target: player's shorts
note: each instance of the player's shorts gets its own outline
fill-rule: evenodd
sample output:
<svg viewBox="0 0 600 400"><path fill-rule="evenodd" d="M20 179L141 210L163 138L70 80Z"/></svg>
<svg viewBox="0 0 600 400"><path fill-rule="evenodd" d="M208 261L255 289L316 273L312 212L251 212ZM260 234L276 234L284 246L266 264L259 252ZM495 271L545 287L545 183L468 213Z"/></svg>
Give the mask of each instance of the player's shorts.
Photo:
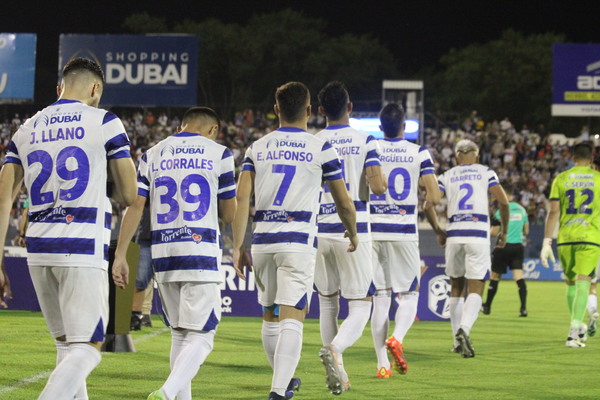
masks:
<svg viewBox="0 0 600 400"><path fill-rule="evenodd" d="M208 331L215 330L221 318L221 301L220 284L212 282L167 282L165 283L158 283L158 288L162 303L162 307L169 326L173 328L180 328L198 331Z"/></svg>
<svg viewBox="0 0 600 400"><path fill-rule="evenodd" d="M253 266L258 292L258 303L265 307L276 305L284 305L297 308L301 310L309 307L313 289L315 262L314 253L290 253L252 253Z"/></svg>
<svg viewBox="0 0 600 400"><path fill-rule="evenodd" d="M419 246L417 241L379 241L373 241L373 263L374 277L373 281L376 289L379 290L391 288L394 292L399 293L417 290L419 285L421 264L420 263Z"/></svg>
<svg viewBox="0 0 600 400"><path fill-rule="evenodd" d="M51 335L55 338L65 335L68 343L103 342L109 317L108 292L108 275L106 271L100 268L78 267L54 267L30 266L29 270L39 303Z"/></svg>
<svg viewBox="0 0 600 400"><path fill-rule="evenodd" d="M466 279L481 280L488 280L491 263L490 252L490 245L479 243L447 243L445 249L446 267L445 271L446 275L452 278L456 278L465 277Z"/></svg>
<svg viewBox="0 0 600 400"><path fill-rule="evenodd" d="M151 240L145 240L139 242L139 254L135 284L136 289L141 290L145 290L148 286L151 280L154 273L152 266L151 244Z"/></svg>
<svg viewBox="0 0 600 400"><path fill-rule="evenodd" d="M561 245L557 246L559 258L567 280L571 281L575 281L577 275L589 276L593 278L596 274L596 271L600 257L600 247L598 246L586 244L575 244L571 245Z"/></svg>
<svg viewBox="0 0 600 400"><path fill-rule="evenodd" d="M341 290L341 295L347 299L363 299L374 294L372 259L372 241L362 241L354 252L347 252L349 243L344 241L319 238L315 271L315 285L321 295L331 295Z"/></svg>
<svg viewBox="0 0 600 400"><path fill-rule="evenodd" d="M492 271L501 275L506 273L508 267L510 270L523 269L524 253L524 246L520 243L507 243L504 248L495 248L492 253L492 263L491 267Z"/></svg>

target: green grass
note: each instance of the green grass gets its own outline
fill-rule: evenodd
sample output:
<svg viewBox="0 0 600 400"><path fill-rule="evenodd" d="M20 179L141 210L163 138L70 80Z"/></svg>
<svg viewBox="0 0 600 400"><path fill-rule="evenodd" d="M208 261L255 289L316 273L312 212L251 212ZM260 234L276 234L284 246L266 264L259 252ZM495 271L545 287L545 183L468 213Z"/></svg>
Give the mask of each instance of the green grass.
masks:
<svg viewBox="0 0 600 400"><path fill-rule="evenodd" d="M490 316L480 315L472 334L476 355L474 359L464 359L450 352L452 341L449 322L416 322L404 341L410 371L406 376L395 375L389 380L375 379L376 362L368 326L360 340L343 355L353 388L341 396L345 399L600 399L600 337L590 338L586 349L571 349L563 346L568 329L568 318L564 296L564 284L557 282L529 282L529 318L518 318L517 286L512 282L502 281ZM272 373L262 349L260 334L261 320L254 318L224 317L216 337L215 348L193 382L193 396L199 399L267 399ZM41 314L21 311L1 311L0 320L0 399L35 399L45 385L44 371L47 375L54 365L55 351ZM101 364L88 379L88 391L92 400L145 399L149 392L159 388L168 375L170 335L159 320L155 318L154 327L133 333L137 353L105 353ZM318 357L320 345L318 321L310 320L305 324L303 355L295 375L302 378L303 384L295 399L306 400L334 398L325 387L323 370Z"/></svg>

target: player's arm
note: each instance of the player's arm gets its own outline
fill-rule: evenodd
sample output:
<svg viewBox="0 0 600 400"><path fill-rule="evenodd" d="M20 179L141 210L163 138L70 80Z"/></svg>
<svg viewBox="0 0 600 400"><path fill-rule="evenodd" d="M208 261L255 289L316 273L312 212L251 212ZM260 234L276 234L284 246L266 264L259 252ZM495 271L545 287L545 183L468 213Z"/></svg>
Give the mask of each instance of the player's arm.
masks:
<svg viewBox="0 0 600 400"><path fill-rule="evenodd" d="M541 262L544 267L548 268L548 259L552 260L553 264L556 262L551 246L555 230L559 220L560 214L560 202L556 199L550 199L550 209L548 212L544 231L544 235L543 244L541 252L540 257Z"/></svg>
<svg viewBox="0 0 600 400"><path fill-rule="evenodd" d="M350 241L350 245L348 249L350 252L355 251L358 246L358 239L356 223L356 212L354 204L347 190L343 179L337 179L333 180L328 180L327 183L337 208L337 212L346 230L345 237L348 237Z"/></svg>
<svg viewBox="0 0 600 400"><path fill-rule="evenodd" d="M236 198L237 200L237 210L235 211L232 225L233 239L233 260L234 268L238 277L245 280L244 266L251 270L251 265L244 265L244 253L245 249L243 248L245 235L249 216L250 202L253 192L255 176L255 172L249 171L242 171L238 181Z"/></svg>
<svg viewBox="0 0 600 400"><path fill-rule="evenodd" d="M226 224L230 224L233 222L237 207L237 198L233 197L229 199L218 199L218 206L219 218Z"/></svg>
<svg viewBox="0 0 600 400"><path fill-rule="evenodd" d="M499 233L497 242L496 247L504 247L506 243L506 239L507 235L509 218L509 202L505 192L500 184L496 184L489 189L490 192L498 202L500 214L501 229Z"/></svg>
<svg viewBox="0 0 600 400"><path fill-rule="evenodd" d="M112 274L115 285L124 288L128 283L129 267L126 258L128 248L131 241L136 232L141 219L147 198L138 194L136 200L125 211L121 223L115 254L115 259L112 268Z"/></svg>
<svg viewBox="0 0 600 400"><path fill-rule="evenodd" d="M125 207L129 206L136 200L137 190L136 171L132 159L128 157L109 159L109 169L110 179L113 183L112 190L112 195L113 199Z"/></svg>
<svg viewBox="0 0 600 400"><path fill-rule="evenodd" d="M367 180L369 187L374 194L379 195L384 194L387 189L387 182L383 173L380 165L372 165L374 166L369 166L365 169Z"/></svg>
<svg viewBox="0 0 600 400"><path fill-rule="evenodd" d="M439 205L442 197L442 193L439 188L437 180L435 174L427 174L420 177L420 185L425 188L426 193L425 200L429 203L435 205Z"/></svg>
<svg viewBox="0 0 600 400"><path fill-rule="evenodd" d="M4 262L3 258L4 252L4 246L13 202L21 186L23 178L23 169L20 165L13 163L5 163L0 172L0 261L1 265L0 278L0 306L7 307L4 298L11 299L12 295L9 281L4 268Z"/></svg>
<svg viewBox="0 0 600 400"><path fill-rule="evenodd" d="M523 236L525 236L526 237L529 233L529 223L527 219L525 223L523 226ZM527 218L527 215L525 215L525 218Z"/></svg>
<svg viewBox="0 0 600 400"><path fill-rule="evenodd" d="M432 202L426 200L423 206L423 209L427 220L436 234L436 238L438 243L441 247L445 247L446 241L447 236L445 230L441 228L434 205Z"/></svg>
<svg viewBox="0 0 600 400"><path fill-rule="evenodd" d="M19 228L19 232L18 245L22 247L25 247L26 243L25 242L25 238L26 230L28 222L28 212L29 208L23 208L21 216L21 220Z"/></svg>

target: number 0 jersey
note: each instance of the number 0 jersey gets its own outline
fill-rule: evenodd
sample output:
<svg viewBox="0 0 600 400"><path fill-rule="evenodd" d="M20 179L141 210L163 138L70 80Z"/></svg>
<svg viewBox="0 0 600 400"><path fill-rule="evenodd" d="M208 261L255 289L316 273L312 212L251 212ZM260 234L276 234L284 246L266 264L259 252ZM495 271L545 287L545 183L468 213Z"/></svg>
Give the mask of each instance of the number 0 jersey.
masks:
<svg viewBox="0 0 600 400"><path fill-rule="evenodd" d="M369 192L365 171L368 166L380 166L378 145L376 139L372 136L346 125L329 126L316 134L317 137L330 143L336 150L341 162L342 174L351 198L354 202L356 213L357 231L360 240L370 240L369 229L369 212L367 208ZM318 224L318 236L330 239L348 240L343 237L345 229L338 215L334 201L326 184L322 193Z"/></svg>
<svg viewBox="0 0 600 400"><path fill-rule="evenodd" d="M319 197L323 180L334 180L342 178L341 166L335 150L330 144L301 129L289 127L282 127L253 143L246 153L242 171L255 172L255 202L256 212L254 218L255 226L251 251L263 253L290 252L314 252L316 245L316 220L319 207Z"/></svg>
<svg viewBox="0 0 600 400"><path fill-rule="evenodd" d="M418 241L418 235L417 223L418 219L418 182L421 175L434 174L434 168L429 151L425 148L400 138L387 138L378 141L381 154L380 159L382 167L382 171L388 180L388 190L382 195L371 194L370 198L371 228L372 239L384 241L396 240L405 241Z"/></svg>
<svg viewBox="0 0 600 400"><path fill-rule="evenodd" d="M600 173L589 167L576 166L559 174L554 180L551 187L550 201L560 201L560 222L557 241L557 245L566 244L587 244L600 245L600 206L597 205L600 198Z"/></svg>
<svg viewBox="0 0 600 400"><path fill-rule="evenodd" d="M222 282L222 276L219 269L221 260L220 235L218 215L218 200L235 197L234 163L231 151L225 147L209 139L195 133L181 132L163 140L148 150L142 157L138 170L138 194L149 198L152 242L151 250L156 279L159 283L185 281L208 282Z"/></svg>
<svg viewBox="0 0 600 400"><path fill-rule="evenodd" d="M447 231L447 243L489 243L489 232L490 228L489 215L489 201L488 192L491 187L499 184L497 174L489 167L478 164L467 164L454 167L439 176L438 181L440 188L446 195L448 201L447 210L448 224Z"/></svg>
<svg viewBox="0 0 600 400"><path fill-rule="evenodd" d="M121 121L111 112L86 105L78 101L62 99L39 112L23 124L12 138L5 162L22 165L24 172L24 181L30 196L29 221L26 239L29 266L57 266L107 268L112 208L106 192L107 172L107 160L130 157L130 144Z"/></svg>

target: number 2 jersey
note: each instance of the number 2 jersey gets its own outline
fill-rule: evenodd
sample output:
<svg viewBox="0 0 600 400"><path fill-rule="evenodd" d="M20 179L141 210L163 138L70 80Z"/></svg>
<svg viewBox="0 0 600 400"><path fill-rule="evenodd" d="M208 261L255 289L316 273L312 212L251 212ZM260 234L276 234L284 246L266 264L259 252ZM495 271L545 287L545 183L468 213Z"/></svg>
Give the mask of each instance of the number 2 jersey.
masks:
<svg viewBox="0 0 600 400"><path fill-rule="evenodd" d="M554 180L551 187L550 201L560 201L560 222L557 241L557 245L576 244L589 244L600 246L600 207L598 201L600 197L600 173L589 167L575 166L559 174Z"/></svg>
<svg viewBox="0 0 600 400"><path fill-rule="evenodd" d="M388 241L418 241L418 188L419 178L423 175L434 174L434 168L429 151L425 148L400 138L387 138L378 141L381 154L380 159L382 167L382 171L388 180L388 190L381 195L370 194L371 234L373 240Z"/></svg>
<svg viewBox="0 0 600 400"><path fill-rule="evenodd" d="M346 125L329 126L316 134L317 137L328 142L335 148L340 159L343 177L350 196L354 203L356 210L356 223L359 240L371 240L369 226L369 211L367 207L369 192L365 171L368 166L380 166L378 145L376 139L372 136ZM344 238L345 229L338 215L334 201L326 184L322 193L318 225L318 236L329 239L348 240Z"/></svg>
<svg viewBox="0 0 600 400"><path fill-rule="evenodd" d="M55 266L107 268L112 208L107 195L107 160L130 157L130 144L121 121L111 112L86 105L78 101L62 99L45 108L24 123L14 135L9 146L5 162L22 165L24 172L24 181L30 196L29 221L26 239L29 266Z"/></svg>
<svg viewBox="0 0 600 400"><path fill-rule="evenodd" d="M447 208L448 225L446 230L448 243L476 243L489 244L489 233L490 227L488 190L492 187L499 184L497 175L491 168L478 164L466 164L454 167L438 177L439 188L445 193L448 201Z"/></svg>
<svg viewBox="0 0 600 400"><path fill-rule="evenodd" d="M317 217L319 209L319 197L323 180L334 180L342 178L341 165L335 150L330 144L299 128L281 127L253 143L246 153L242 171L255 172L254 190L256 211L254 218L255 225L252 244L252 252L263 253L292 252L305 252L312 255L316 249Z"/></svg>
<svg viewBox="0 0 600 400"><path fill-rule="evenodd" d="M225 200L235 197L234 163L231 151L225 147L198 134L186 132L180 132L163 140L151 148L142 156L138 169L138 194L149 198L150 204L151 236L152 243L151 250L156 279L158 283L187 281L204 282L222 282L220 267L222 255L218 214L218 200Z"/></svg>

